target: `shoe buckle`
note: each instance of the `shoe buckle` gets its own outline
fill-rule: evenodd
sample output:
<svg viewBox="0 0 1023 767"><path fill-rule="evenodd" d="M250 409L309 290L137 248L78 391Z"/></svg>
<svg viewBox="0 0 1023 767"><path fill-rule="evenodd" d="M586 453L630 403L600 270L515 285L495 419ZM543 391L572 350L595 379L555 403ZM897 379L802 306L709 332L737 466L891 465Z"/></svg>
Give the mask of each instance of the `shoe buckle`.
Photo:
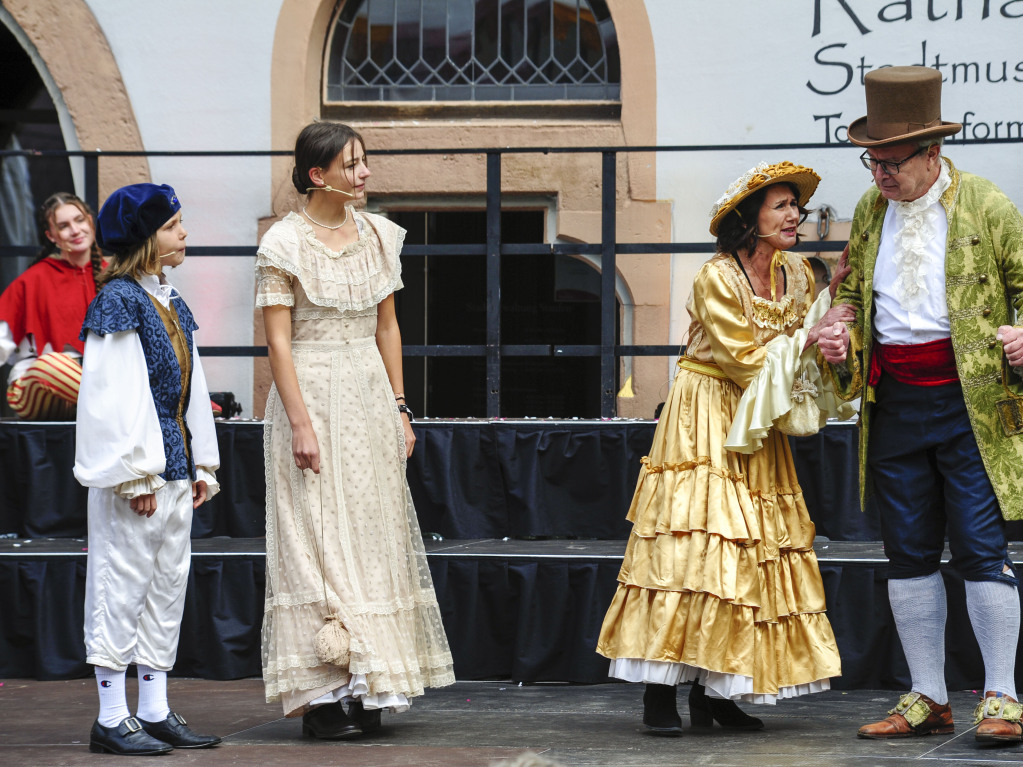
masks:
<svg viewBox="0 0 1023 767"><path fill-rule="evenodd" d="M887 713L894 714L904 715L920 698L920 693L907 693L901 696L895 708L894 708Z"/></svg>
<svg viewBox="0 0 1023 767"><path fill-rule="evenodd" d="M183 726L187 725L186 720L176 712L171 712L170 716L174 718L179 724Z"/></svg>
<svg viewBox="0 0 1023 767"><path fill-rule="evenodd" d="M140 722L134 717L128 717L123 722L129 733L133 733L141 731L143 729Z"/></svg>
<svg viewBox="0 0 1023 767"><path fill-rule="evenodd" d="M932 709L921 697L919 693L912 693L904 695L900 700L899 703L892 713L896 713L902 716L914 729L925 723L932 713Z"/></svg>

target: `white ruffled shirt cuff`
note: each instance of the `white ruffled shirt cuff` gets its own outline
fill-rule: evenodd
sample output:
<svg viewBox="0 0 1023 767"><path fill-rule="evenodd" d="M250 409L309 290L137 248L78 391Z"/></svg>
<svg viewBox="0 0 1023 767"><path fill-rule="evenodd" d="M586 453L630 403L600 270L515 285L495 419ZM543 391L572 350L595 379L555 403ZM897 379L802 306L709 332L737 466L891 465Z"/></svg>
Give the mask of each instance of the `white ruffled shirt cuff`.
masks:
<svg viewBox="0 0 1023 767"><path fill-rule="evenodd" d="M166 481L158 475L149 475L140 478L120 483L113 488L114 492L121 497L130 500L140 496L154 493L165 485Z"/></svg>
<svg viewBox="0 0 1023 767"><path fill-rule="evenodd" d="M220 490L220 486L216 478L214 471L205 467L200 466L196 466L196 481L205 481L207 485L207 501L213 498Z"/></svg>

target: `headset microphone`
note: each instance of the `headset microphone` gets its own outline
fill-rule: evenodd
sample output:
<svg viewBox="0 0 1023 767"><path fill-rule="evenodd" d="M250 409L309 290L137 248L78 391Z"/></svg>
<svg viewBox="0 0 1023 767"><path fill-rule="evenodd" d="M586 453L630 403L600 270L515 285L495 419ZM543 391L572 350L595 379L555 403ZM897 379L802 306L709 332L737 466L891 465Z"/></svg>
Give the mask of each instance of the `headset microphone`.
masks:
<svg viewBox="0 0 1023 767"><path fill-rule="evenodd" d="M322 187L310 187L306 189L306 193L313 191L319 190L331 192L337 192L348 196L354 198L357 196L352 193L342 190L334 188L328 184Z"/></svg>

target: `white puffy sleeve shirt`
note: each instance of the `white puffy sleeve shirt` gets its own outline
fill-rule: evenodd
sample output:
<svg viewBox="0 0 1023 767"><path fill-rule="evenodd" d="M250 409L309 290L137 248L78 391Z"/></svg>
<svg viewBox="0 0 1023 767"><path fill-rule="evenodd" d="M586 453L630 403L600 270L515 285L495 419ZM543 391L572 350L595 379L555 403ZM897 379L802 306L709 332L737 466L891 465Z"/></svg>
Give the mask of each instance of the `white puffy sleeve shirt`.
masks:
<svg viewBox="0 0 1023 767"><path fill-rule="evenodd" d="M103 335L88 332L83 360L83 372L77 407L75 477L84 486L110 489L127 499L154 492L166 483L160 475L166 468L163 438L150 386L145 355L137 332L129 330ZM207 385L193 334L193 357L190 399L185 418L191 437L191 450L196 469L196 479L208 484L207 498L211 498L220 490L214 474L219 467L219 452ZM138 281L148 293L168 307L174 288L154 275L147 275Z"/></svg>

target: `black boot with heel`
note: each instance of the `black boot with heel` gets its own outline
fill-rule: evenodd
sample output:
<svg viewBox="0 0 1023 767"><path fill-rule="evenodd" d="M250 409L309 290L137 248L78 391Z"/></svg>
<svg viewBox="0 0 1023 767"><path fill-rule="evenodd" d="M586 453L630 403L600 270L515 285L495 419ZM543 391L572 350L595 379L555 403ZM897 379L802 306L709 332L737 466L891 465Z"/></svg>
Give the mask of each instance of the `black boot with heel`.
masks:
<svg viewBox="0 0 1023 767"><path fill-rule="evenodd" d="M643 722L647 729L653 734L668 736L676 736L682 733L681 720L677 710L676 701L676 686L653 684L646 684L643 699L644 711Z"/></svg>
<svg viewBox="0 0 1023 767"><path fill-rule="evenodd" d="M361 700L355 699L349 704L348 715L359 727L363 734L372 734L381 728L381 709L366 710Z"/></svg>
<svg viewBox="0 0 1023 767"><path fill-rule="evenodd" d="M302 735L323 740L346 740L360 737L363 733L360 727L347 715L341 702L337 702L313 708L302 716Z"/></svg>
<svg viewBox="0 0 1023 767"><path fill-rule="evenodd" d="M704 686L697 682L692 685L688 700L692 727L707 728L712 727L715 720L722 728L740 730L761 730L764 726L763 720L744 713L733 701L715 698L706 695Z"/></svg>

